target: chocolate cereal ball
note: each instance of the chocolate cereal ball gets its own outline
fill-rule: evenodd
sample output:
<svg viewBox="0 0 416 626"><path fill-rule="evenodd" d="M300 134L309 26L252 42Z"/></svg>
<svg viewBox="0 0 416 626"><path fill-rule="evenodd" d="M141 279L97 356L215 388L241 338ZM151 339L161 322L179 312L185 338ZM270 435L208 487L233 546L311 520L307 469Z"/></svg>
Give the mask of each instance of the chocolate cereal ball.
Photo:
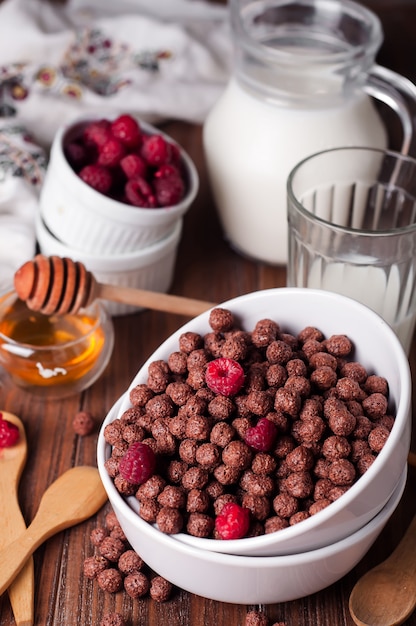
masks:
<svg viewBox="0 0 416 626"><path fill-rule="evenodd" d="M104 616L103 617L101 621L99 626L126 626L126 623L123 617L120 613L118 613L112 612L114 613L109 613Z"/></svg>
<svg viewBox="0 0 416 626"><path fill-rule="evenodd" d="M90 434L94 431L95 425L95 421L93 416L90 412L86 411L79 411L74 417L72 424L75 433L81 436L86 436Z"/></svg>
<svg viewBox="0 0 416 626"><path fill-rule="evenodd" d="M268 626L269 622L268 617L263 613L258 611L252 610L247 613L245 622L245 626Z"/></svg>
<svg viewBox="0 0 416 626"><path fill-rule="evenodd" d="M166 602L170 598L172 591L173 587L171 583L167 580L161 576L158 575L153 577L150 584L150 588L149 592L152 599L157 602Z"/></svg>
<svg viewBox="0 0 416 626"><path fill-rule="evenodd" d="M143 572L137 571L127 575L124 580L124 588L128 595L132 598L139 598L145 596L149 591L150 587L150 583L148 578Z"/></svg>
<svg viewBox="0 0 416 626"><path fill-rule="evenodd" d="M104 591L111 593L116 593L122 589L123 583L123 579L121 574L118 569L114 568L108 568L98 573L97 578L97 582L100 588Z"/></svg>

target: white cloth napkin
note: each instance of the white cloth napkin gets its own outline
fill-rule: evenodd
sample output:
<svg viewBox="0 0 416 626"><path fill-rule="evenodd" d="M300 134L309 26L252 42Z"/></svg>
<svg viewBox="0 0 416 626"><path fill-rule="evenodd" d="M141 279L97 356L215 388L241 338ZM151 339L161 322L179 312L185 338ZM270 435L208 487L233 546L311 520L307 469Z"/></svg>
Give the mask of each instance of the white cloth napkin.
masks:
<svg viewBox="0 0 416 626"><path fill-rule="evenodd" d="M52 4L44 0L5 0L0 5L0 293L12 284L13 273L26 260L32 257L35 249L34 218L48 150L57 128L77 116L92 113L104 117L116 112L130 112L150 122L172 119L201 123L224 88L231 71L232 53L227 7L198 0L69 0L64 4ZM25 154L37 168L37 180L32 182L29 169L17 166ZM35 145L27 143L24 138L27 133L32 134Z"/></svg>

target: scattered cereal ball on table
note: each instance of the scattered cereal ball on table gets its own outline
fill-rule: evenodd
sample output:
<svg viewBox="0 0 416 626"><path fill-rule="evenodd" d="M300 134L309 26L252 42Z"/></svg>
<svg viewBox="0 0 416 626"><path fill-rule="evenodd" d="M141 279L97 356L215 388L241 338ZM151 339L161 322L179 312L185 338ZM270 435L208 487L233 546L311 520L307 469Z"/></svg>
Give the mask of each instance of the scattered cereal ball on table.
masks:
<svg viewBox="0 0 416 626"><path fill-rule="evenodd" d="M94 431L95 425L95 421L91 413L87 411L80 411L74 416L72 424L75 433L81 436L86 436L90 434Z"/></svg>
<svg viewBox="0 0 416 626"><path fill-rule="evenodd" d="M123 617L120 613L110 613L106 615L105 615L100 622L100 626L126 626L126 623Z"/></svg>
<svg viewBox="0 0 416 626"><path fill-rule="evenodd" d="M172 592L173 586L170 582L161 576L158 575L152 578L150 586L150 596L154 601L159 602L166 602L170 597Z"/></svg>
<svg viewBox="0 0 416 626"><path fill-rule="evenodd" d="M266 614L259 611L253 610L249 610L246 615L245 626L269 626L269 620Z"/></svg>
<svg viewBox="0 0 416 626"><path fill-rule="evenodd" d="M4 418L2 413L0 411L0 448L11 447L17 443L20 437L19 428L12 422Z"/></svg>
<svg viewBox="0 0 416 626"><path fill-rule="evenodd" d="M149 591L150 587L150 583L148 578L143 572L137 571L127 575L124 580L124 588L128 595L133 598L137 598L145 596Z"/></svg>
<svg viewBox="0 0 416 626"><path fill-rule="evenodd" d="M103 591L110 593L116 593L122 589L123 585L123 579L121 573L117 569L113 568L108 568L98 573L96 578L99 586Z"/></svg>
<svg viewBox="0 0 416 626"><path fill-rule="evenodd" d="M103 556L97 555L92 555L94 556L88 557L84 560L83 569L84 577L92 579L97 577L99 573L103 571L109 567L109 560Z"/></svg>

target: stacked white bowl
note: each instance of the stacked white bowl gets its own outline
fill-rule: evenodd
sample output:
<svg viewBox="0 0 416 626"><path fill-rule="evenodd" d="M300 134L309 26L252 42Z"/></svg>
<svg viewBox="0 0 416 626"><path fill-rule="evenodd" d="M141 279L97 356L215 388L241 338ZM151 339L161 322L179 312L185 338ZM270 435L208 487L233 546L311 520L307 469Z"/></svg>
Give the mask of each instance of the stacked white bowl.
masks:
<svg viewBox="0 0 416 626"><path fill-rule="evenodd" d="M149 363L160 359L165 360L177 349L180 335L186 331L203 335L210 332L209 311L187 323L163 343L143 365L124 394L109 412L99 435L97 454L99 471L110 501L131 545L155 571L183 589L214 600L246 604L271 603L289 601L318 591L337 581L354 567L369 549L393 513L401 498L407 478L407 457L410 445L411 417L411 378L408 360L394 332L384 320L364 305L338 294L318 290L285 288L267 290L245 295L221 304L223 308L231 310L243 329L251 331L259 320L266 318L274 319L284 331L295 335L308 326L318 327L326 337L345 333L354 344L354 360L362 364L369 373L376 373L388 380L390 407L395 416L394 425L382 449L371 466L345 493L320 512L293 526L262 536L232 540L202 539L183 533L167 535L138 516L139 503L135 497L125 498L118 492L105 467L112 448L105 442L104 431L109 422L120 418L131 406L129 393L136 385L147 382Z"/></svg>
<svg viewBox="0 0 416 626"><path fill-rule="evenodd" d="M49 163L41 193L39 213L36 222L36 232L40 251L47 256L55 255L68 257L81 262L91 271L99 282L164 292L168 291L172 282L178 245L181 237L183 217L190 207L196 196L199 184L197 170L187 153L171 138L151 125L139 120L140 127L145 134L158 134L177 146L185 173L187 188L184 198L176 205L151 209L133 206L106 196L85 183L72 168L65 155L65 146L79 135L83 128L99 117L79 119L58 129L52 145ZM107 303L107 308L112 316L134 312L138 307L116 303Z"/></svg>

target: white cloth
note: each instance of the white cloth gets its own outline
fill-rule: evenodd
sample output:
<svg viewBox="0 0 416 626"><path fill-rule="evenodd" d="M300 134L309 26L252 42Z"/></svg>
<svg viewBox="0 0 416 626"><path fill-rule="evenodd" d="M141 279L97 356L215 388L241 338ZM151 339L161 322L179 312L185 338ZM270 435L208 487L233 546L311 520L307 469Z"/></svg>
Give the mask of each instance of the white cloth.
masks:
<svg viewBox="0 0 416 626"><path fill-rule="evenodd" d="M59 126L80 115L91 114L103 117L112 113L129 112L151 123L172 118L201 124L223 89L231 71L232 53L227 7L197 0L69 0L64 4L52 4L44 0L5 0L0 7L0 294L11 283L14 272L24 261L33 256L35 245L33 225L42 175L46 164L45 155ZM17 166L27 148L32 160L35 149L39 178L33 185L27 171ZM23 136L28 131L37 146L24 144Z"/></svg>

